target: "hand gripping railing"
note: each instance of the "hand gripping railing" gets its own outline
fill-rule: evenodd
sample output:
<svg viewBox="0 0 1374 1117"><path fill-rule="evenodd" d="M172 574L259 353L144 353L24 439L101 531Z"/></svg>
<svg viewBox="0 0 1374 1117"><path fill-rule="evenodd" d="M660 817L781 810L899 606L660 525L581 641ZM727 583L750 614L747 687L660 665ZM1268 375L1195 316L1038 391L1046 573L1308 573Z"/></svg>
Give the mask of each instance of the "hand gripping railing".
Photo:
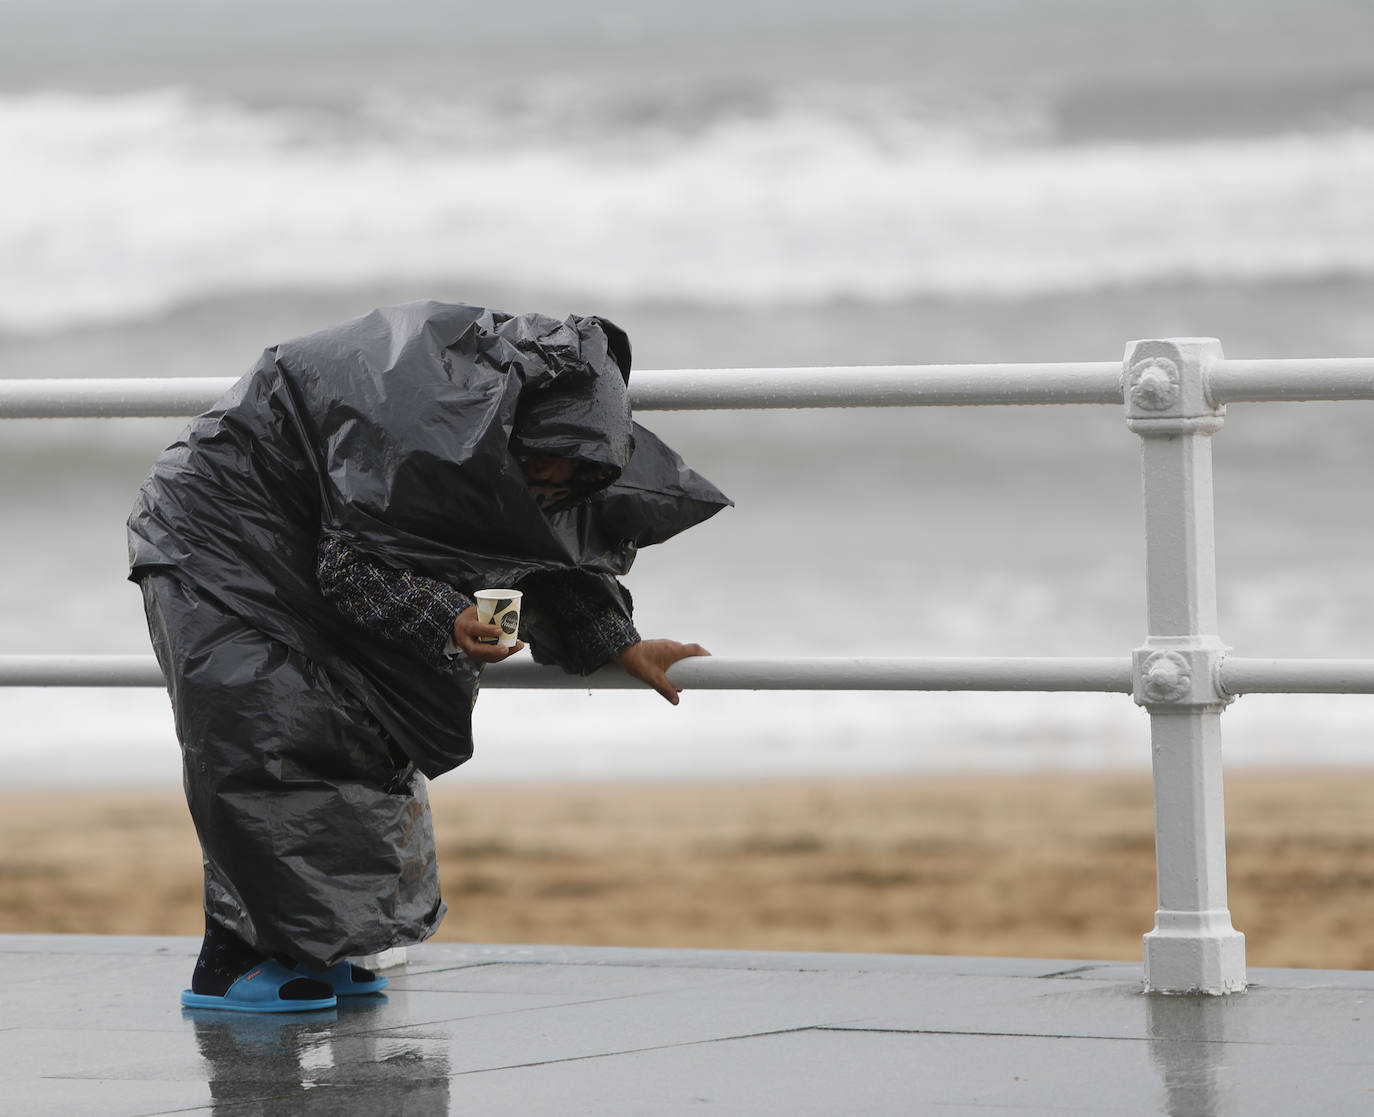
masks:
<svg viewBox="0 0 1374 1117"><path fill-rule="evenodd" d="M1158 904L1155 927L1145 938L1145 986L1152 992L1221 994L1242 991L1246 986L1243 936L1233 928L1227 904L1219 714L1240 693L1374 693L1374 661L1232 658L1217 633L1210 438L1222 425L1226 402L1374 399L1374 359L1226 360L1213 338L1131 342L1124 362L639 371L631 385L632 404L639 410L1048 404L1124 404L1128 427L1142 438L1148 638L1129 658L702 658L680 661L669 672L676 685L696 689L1100 691L1131 694L1150 714L1154 771ZM206 409L233 381L216 379L0 380L0 418L98 418L188 415ZM151 656L11 656L0 656L0 686L153 686L163 681ZM522 662L503 666L488 686L586 688L588 680ZM597 688L638 685L612 668L596 674Z"/></svg>

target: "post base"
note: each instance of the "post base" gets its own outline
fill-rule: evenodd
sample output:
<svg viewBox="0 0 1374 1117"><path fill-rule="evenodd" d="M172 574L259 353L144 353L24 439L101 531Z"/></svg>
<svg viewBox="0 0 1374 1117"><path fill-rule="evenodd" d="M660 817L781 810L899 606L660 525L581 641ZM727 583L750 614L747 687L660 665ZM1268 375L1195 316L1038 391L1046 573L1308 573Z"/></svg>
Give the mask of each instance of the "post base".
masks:
<svg viewBox="0 0 1374 1117"><path fill-rule="evenodd" d="M1245 991L1247 985L1244 934L1232 928L1229 911L1203 912L1157 911L1155 929L1144 936L1145 991L1155 993L1221 995Z"/></svg>

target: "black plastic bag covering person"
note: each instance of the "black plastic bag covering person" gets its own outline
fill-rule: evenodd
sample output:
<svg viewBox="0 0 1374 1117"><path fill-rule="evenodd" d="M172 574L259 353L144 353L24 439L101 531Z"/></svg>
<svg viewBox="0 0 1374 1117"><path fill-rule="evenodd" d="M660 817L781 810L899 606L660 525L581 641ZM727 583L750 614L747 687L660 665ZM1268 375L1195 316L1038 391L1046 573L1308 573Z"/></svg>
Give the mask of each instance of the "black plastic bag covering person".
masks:
<svg viewBox="0 0 1374 1117"><path fill-rule="evenodd" d="M188 800L206 855L206 910L251 942L323 963L428 936L442 918L423 784L406 762L431 779L472 756L471 717L481 670L460 654L443 673L353 627L323 597L314 579L320 538L330 533L373 560L440 579L468 593L547 571L581 571L584 585L629 616L628 596L615 578L629 570L637 550L700 522L731 502L629 415L629 340L611 323L592 317L512 316L471 306L425 302L388 308L268 350L254 368L159 457L129 516L131 579L143 583L153 641L168 683L184 754ZM561 511L543 513L524 483L517 455L540 454L580 461L597 489ZM562 661L556 633L535 628L525 633L541 661Z"/></svg>

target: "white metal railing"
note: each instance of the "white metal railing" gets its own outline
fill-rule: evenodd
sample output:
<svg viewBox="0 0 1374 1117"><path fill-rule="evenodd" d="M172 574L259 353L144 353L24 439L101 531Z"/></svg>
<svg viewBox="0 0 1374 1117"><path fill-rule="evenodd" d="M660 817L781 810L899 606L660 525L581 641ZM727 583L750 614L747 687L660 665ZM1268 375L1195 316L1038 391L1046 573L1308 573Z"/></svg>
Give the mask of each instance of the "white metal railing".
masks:
<svg viewBox="0 0 1374 1117"><path fill-rule="evenodd" d="M675 665L670 672L675 683L691 690L726 689L743 690L1053 691L1132 692L1131 662L1129 658L928 658L868 657L755 658L714 656L693 658ZM123 655L0 655L0 686L140 687L164 685L154 656ZM483 678L483 687L526 689L588 689L588 679L525 660L515 660ZM595 675L597 688L631 689L643 685L622 672L614 669Z"/></svg>
<svg viewBox="0 0 1374 1117"><path fill-rule="evenodd" d="M1227 902L1219 714L1241 693L1374 693L1374 660L1246 659L1230 656L1217 633L1210 442L1229 402L1374 399L1374 359L1226 360L1213 338L1131 342L1123 362L646 371L635 374L630 396L636 410L670 410L1038 404L1123 404L1128 427L1141 438L1145 523L1147 640L1127 658L715 658L683 660L669 672L677 684L694 689L1099 691L1130 694L1150 714L1154 771L1158 903L1155 926L1144 942L1145 988L1160 993L1232 993L1245 989L1244 937L1232 927ZM232 379L0 380L0 418L100 418L192 415L208 407L233 383ZM42 656L0 655L0 686L155 686L163 682L152 656ZM586 689L590 681L524 662L507 666L490 686ZM636 686L619 671L597 673L596 687Z"/></svg>
<svg viewBox="0 0 1374 1117"><path fill-rule="evenodd" d="M683 410L1028 404L1120 404L1123 399L1123 369L1119 362L896 366L842 366L811 368L681 369L637 372L631 384L631 401L636 410ZM235 382L232 378L110 379L0 379L0 418L115 418L189 416L207 408ZM1298 400L1350 400L1374 398L1374 359L1325 359L1301 360L1216 360L1208 370L1208 392L1216 403Z"/></svg>
<svg viewBox="0 0 1374 1117"><path fill-rule="evenodd" d="M681 687L692 690L965 691L1134 693L1131 657L714 657L685 660L671 669L672 679ZM1241 658L1227 654L1219 660L1220 690L1229 696L1266 693L1309 693L1374 694L1374 660ZM44 655L0 654L0 687L72 687L117 688L161 686L165 683L153 655ZM587 690L589 680L523 659L503 664L501 671L484 678L483 688ZM637 689L641 684L611 666L595 676L596 689Z"/></svg>

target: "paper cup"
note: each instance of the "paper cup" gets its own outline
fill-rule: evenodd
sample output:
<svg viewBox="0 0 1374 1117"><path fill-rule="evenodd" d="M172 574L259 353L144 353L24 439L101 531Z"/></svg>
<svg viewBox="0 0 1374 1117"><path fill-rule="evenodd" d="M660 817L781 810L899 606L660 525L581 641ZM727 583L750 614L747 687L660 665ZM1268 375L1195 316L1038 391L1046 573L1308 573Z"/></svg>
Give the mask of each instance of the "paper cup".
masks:
<svg viewBox="0 0 1374 1117"><path fill-rule="evenodd" d="M505 588L479 590L475 595L479 623L501 626L502 634L499 639L487 639L480 642L510 647L517 643L522 593L517 590Z"/></svg>

